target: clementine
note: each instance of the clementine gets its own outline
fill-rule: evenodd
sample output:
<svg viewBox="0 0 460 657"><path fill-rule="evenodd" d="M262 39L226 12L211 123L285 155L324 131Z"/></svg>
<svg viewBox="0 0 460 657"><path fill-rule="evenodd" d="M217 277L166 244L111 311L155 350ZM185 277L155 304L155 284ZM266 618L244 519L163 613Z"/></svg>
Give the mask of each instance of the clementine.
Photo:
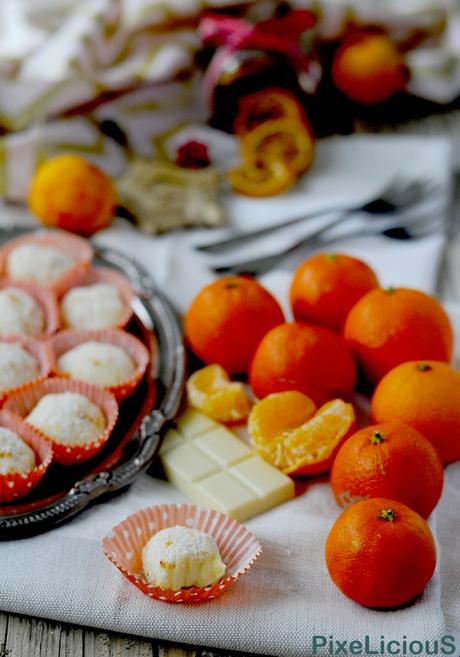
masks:
<svg viewBox="0 0 460 657"><path fill-rule="evenodd" d="M334 495L338 504L343 507L362 499L377 497L385 497L402 502L427 519L439 500L443 485L443 466L438 454L430 442L419 432L410 426L395 422L388 422L363 428L348 439L339 450L333 464L331 475L331 484Z"/></svg>
<svg viewBox="0 0 460 657"><path fill-rule="evenodd" d="M297 390L312 398L315 403L323 403L328 400L338 397L348 398L353 391L356 381L356 367L350 351L342 338L328 329L299 322L282 324L268 332L259 344L250 369L250 383L257 397L262 398L271 393L289 390Z"/></svg>
<svg viewBox="0 0 460 657"><path fill-rule="evenodd" d="M400 502L383 498L374 498L352 505L339 516L329 533L326 543L326 564L332 580L345 596L364 606L375 608L392 608L408 603L421 593L433 574L436 563L436 552L434 540L426 521L414 511Z"/></svg>
<svg viewBox="0 0 460 657"><path fill-rule="evenodd" d="M247 418L251 407L250 401L243 384L239 382L231 382L225 370L219 365L213 363L193 373L186 383L187 398L189 405L197 408L216 421L231 424L237 423Z"/></svg>
<svg viewBox="0 0 460 657"><path fill-rule="evenodd" d="M341 332L346 318L350 310L363 295L378 286L378 280L373 270L362 260L343 254L322 253L313 256L304 261L295 272L290 289L290 299L295 320L310 322L328 327L333 330Z"/></svg>
<svg viewBox="0 0 460 657"><path fill-rule="evenodd" d="M218 363L229 373L241 373L246 372L256 349L261 340L268 331L284 321L282 310L272 295L255 280L239 276L232 276L222 278L203 288L194 299L185 317L185 337L195 354L206 363Z"/></svg>
<svg viewBox="0 0 460 657"><path fill-rule="evenodd" d="M404 89L407 76L403 61L396 47L388 37L382 34L356 34L349 37L342 43L335 55L332 67L332 78L334 83L340 91L353 100L360 103L369 104L379 103L389 98L398 91Z"/></svg>
<svg viewBox="0 0 460 657"><path fill-rule="evenodd" d="M84 236L88 236L108 226L113 220L116 203L115 187L109 177L100 169L79 155L73 154L55 156L41 164L33 176L29 192L29 209L45 225L70 231Z"/></svg>
<svg viewBox="0 0 460 657"><path fill-rule="evenodd" d="M362 297L351 310L345 322L344 336L355 355L365 374L371 382L376 383L388 372L402 362L419 359L428 359L449 361L452 355L453 335L449 319L439 302L433 297L418 290L403 288L374 289Z"/></svg>
<svg viewBox="0 0 460 657"><path fill-rule="evenodd" d="M392 420L408 424L416 429L431 441L445 464L460 459L460 373L444 362L430 361L412 361L400 365L388 373L376 388L371 403L371 414L376 423Z"/></svg>

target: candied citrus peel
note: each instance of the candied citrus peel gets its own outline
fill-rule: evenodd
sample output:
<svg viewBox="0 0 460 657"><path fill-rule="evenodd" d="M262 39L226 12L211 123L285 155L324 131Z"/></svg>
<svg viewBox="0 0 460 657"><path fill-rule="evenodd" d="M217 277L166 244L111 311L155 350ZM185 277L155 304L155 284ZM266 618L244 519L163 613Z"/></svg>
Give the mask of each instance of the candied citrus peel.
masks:
<svg viewBox="0 0 460 657"><path fill-rule="evenodd" d="M236 382L231 382L226 371L219 364L211 364L195 372L188 380L186 384L187 396L189 405L198 409L211 418L217 421L230 424L240 422L246 419L250 411L251 403L242 383Z"/></svg>
<svg viewBox="0 0 460 657"><path fill-rule="evenodd" d="M264 197L277 195L282 193L294 185L297 179L296 175L292 169L282 160L275 160L265 165L258 166L256 163L244 163L240 166L229 171L227 175L228 179L233 190L244 195L254 197Z"/></svg>
<svg viewBox="0 0 460 657"><path fill-rule="evenodd" d="M314 154L314 141L305 123L298 119L287 117L263 122L243 136L241 145L243 158L247 163L253 161L260 166L268 166L272 163L282 161L298 176L305 172L312 163Z"/></svg>
<svg viewBox="0 0 460 657"><path fill-rule="evenodd" d="M301 121L305 121L305 115L299 101L294 94L285 89L279 88L264 89L244 96L239 100L238 112L234 124L234 132L239 135L246 134L266 121L288 117Z"/></svg>
<svg viewBox="0 0 460 657"><path fill-rule="evenodd" d="M308 476L325 473L329 470L338 447L354 428L355 413L352 405L339 399L329 401L316 411L312 400L301 393L294 393L299 396L293 401L293 391L271 394L253 407L249 420L248 426L252 444L263 458L286 473L295 476Z"/></svg>

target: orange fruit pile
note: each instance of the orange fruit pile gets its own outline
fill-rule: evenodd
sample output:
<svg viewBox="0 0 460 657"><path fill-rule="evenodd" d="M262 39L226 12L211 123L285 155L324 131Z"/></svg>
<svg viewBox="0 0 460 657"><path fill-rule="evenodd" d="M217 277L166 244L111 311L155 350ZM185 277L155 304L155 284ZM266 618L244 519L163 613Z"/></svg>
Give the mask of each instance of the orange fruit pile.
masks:
<svg viewBox="0 0 460 657"><path fill-rule="evenodd" d="M60 228L86 237L110 225L114 217L116 202L115 188L109 177L100 169L79 155L65 154L48 159L39 166L33 177L30 188L28 201L31 212L45 225Z"/></svg>
<svg viewBox="0 0 460 657"><path fill-rule="evenodd" d="M388 422L363 428L348 439L339 450L333 464L331 472L331 486L338 505L345 507L362 499L374 497L384 497L402 502L426 518L430 515L441 495L443 484L443 468L439 455L431 444L420 432L409 426L395 422Z"/></svg>
<svg viewBox="0 0 460 657"><path fill-rule="evenodd" d="M344 336L354 353L365 374L371 382L376 383L388 372L399 364L409 360L426 359L449 361L452 355L453 335L449 319L441 304L433 297L418 290L403 288L374 289L361 298L350 311L345 323Z"/></svg>
<svg viewBox="0 0 460 657"><path fill-rule="evenodd" d="M247 372L248 368L258 344L268 331L284 321L283 312L274 297L253 279L239 276L233 276L219 279L202 289L192 302L185 317L185 336L191 348L199 358L208 364L218 363L230 374Z"/></svg>
<svg viewBox="0 0 460 657"><path fill-rule="evenodd" d="M335 522L327 538L325 551L327 568L333 581L343 594L362 605L373 608L393 608L411 601L420 594L433 575L436 563L436 551L433 537L425 520L414 511L400 502L384 498L375 498L354 504L344 511Z"/></svg>
<svg viewBox="0 0 460 657"><path fill-rule="evenodd" d="M286 473L295 476L310 476L328 472L338 446L350 432L354 424L355 416L353 406L338 399L328 402L317 411L312 401L300 392L289 391L271 395L255 404L251 412L248 427L253 445L263 458Z"/></svg>
<svg viewBox="0 0 460 657"><path fill-rule="evenodd" d="M425 436L434 445L442 460L446 464L460 459L460 373L446 363L434 361L412 361L402 364L391 371L381 380L374 393L371 404L371 416L376 422L395 421L404 423L413 427Z"/></svg>
<svg viewBox="0 0 460 657"><path fill-rule="evenodd" d="M188 404L198 409L216 421L231 424L241 422L247 418L251 407L251 403L242 383L238 382L231 382L227 373L220 365L214 364L196 371L188 380L186 386Z"/></svg>

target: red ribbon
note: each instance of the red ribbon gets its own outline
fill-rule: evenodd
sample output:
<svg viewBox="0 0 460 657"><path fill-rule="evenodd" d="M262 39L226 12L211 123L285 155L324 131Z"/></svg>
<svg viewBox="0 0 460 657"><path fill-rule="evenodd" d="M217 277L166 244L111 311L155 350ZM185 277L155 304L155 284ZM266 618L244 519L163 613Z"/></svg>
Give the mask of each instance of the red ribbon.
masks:
<svg viewBox="0 0 460 657"><path fill-rule="evenodd" d="M281 54L288 58L298 70L308 71L311 61L302 51L299 45L299 36L313 27L317 21L314 14L307 10L293 10L283 17L266 20L254 25L245 20L221 15L207 15L200 21L199 32L203 45L216 48L216 51L205 74L203 86L206 101L211 104L214 90L227 60L234 52L244 49L256 49Z"/></svg>

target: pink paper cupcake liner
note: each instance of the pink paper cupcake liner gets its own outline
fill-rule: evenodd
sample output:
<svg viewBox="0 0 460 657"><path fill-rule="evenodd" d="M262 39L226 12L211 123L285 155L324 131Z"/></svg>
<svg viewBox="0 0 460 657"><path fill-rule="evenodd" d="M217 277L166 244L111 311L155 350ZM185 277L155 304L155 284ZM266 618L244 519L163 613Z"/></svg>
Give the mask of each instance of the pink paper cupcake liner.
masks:
<svg viewBox="0 0 460 657"><path fill-rule="evenodd" d="M64 379L56 377L23 387L22 389L8 396L2 407L24 420L44 395L56 393L71 392L80 393L102 409L106 419L106 426L104 431L95 441L82 445L61 443L37 430L46 439L52 443L55 462L64 465L70 465L88 460L94 456L104 447L112 432L118 417L118 406L114 397L103 388L95 386L79 381Z"/></svg>
<svg viewBox="0 0 460 657"><path fill-rule="evenodd" d="M174 603L194 603L208 601L216 598L229 589L238 578L248 571L261 553L261 545L252 533L234 519L213 510L201 508L195 505L162 504L144 509L132 515L112 529L112 532L103 539L103 550L108 559L136 586L148 596L162 601ZM177 525L194 528L210 534L215 538L223 561L226 566L226 574L215 584L200 588L194 587L177 590L167 590L149 585L143 576L141 556L143 548L149 539L160 530Z"/></svg>
<svg viewBox="0 0 460 657"><path fill-rule="evenodd" d="M18 385L4 390L0 392L0 399L33 383L37 383L47 378L52 369L52 360L50 348L46 342L34 338L30 336L17 336L15 337L0 337L0 343L18 344L33 356L37 362L39 367L39 374L35 377L24 382Z"/></svg>
<svg viewBox="0 0 460 657"><path fill-rule="evenodd" d="M36 465L34 469L28 472L18 472L6 474L0 474L0 504L9 503L17 499L24 497L28 494L38 485L52 461L53 451L51 443L47 440L38 432L20 418L11 414L5 410L0 410L0 426L15 432L29 445L36 455Z"/></svg>
<svg viewBox="0 0 460 657"><path fill-rule="evenodd" d="M67 378L72 378L65 373L59 371L57 363L62 354L82 343L92 341L107 343L120 347L128 354L135 364L135 371L131 376L120 384L106 387L107 390L113 394L119 403L132 394L142 379L150 362L150 355L145 346L136 338L130 334L119 329L104 329L91 331L73 330L69 329L61 332L51 338L49 342L53 371L60 376Z"/></svg>
<svg viewBox="0 0 460 657"><path fill-rule="evenodd" d="M45 317L45 329L43 333L38 336L32 336L36 338L47 337L55 333L59 328L59 312L55 297L47 288L35 283L27 283L19 281L14 281L10 279L4 279L0 281L0 290L8 288L15 288L20 289L29 294L43 310ZM17 337L15 336L0 336L2 340L5 337Z"/></svg>
<svg viewBox="0 0 460 657"><path fill-rule="evenodd" d="M94 251L89 242L81 237L60 230L50 231L38 231L10 241L5 244L0 250L0 271L2 276L8 277L7 266L8 255L16 248L24 244L31 243L40 245L53 247L58 250L71 257L74 261L74 265L54 282L46 287L50 289L57 294L62 293L72 281L73 283L81 277L89 266L94 256Z"/></svg>
<svg viewBox="0 0 460 657"><path fill-rule="evenodd" d="M124 276L111 268L105 267L90 267L85 271L83 275L70 280L65 288L59 295L59 301L72 287L82 287L99 283L103 283L111 285L117 289L124 303L125 310L116 327L112 328L124 328L130 320L133 314L133 310L132 306L135 295L134 291L128 279Z"/></svg>

